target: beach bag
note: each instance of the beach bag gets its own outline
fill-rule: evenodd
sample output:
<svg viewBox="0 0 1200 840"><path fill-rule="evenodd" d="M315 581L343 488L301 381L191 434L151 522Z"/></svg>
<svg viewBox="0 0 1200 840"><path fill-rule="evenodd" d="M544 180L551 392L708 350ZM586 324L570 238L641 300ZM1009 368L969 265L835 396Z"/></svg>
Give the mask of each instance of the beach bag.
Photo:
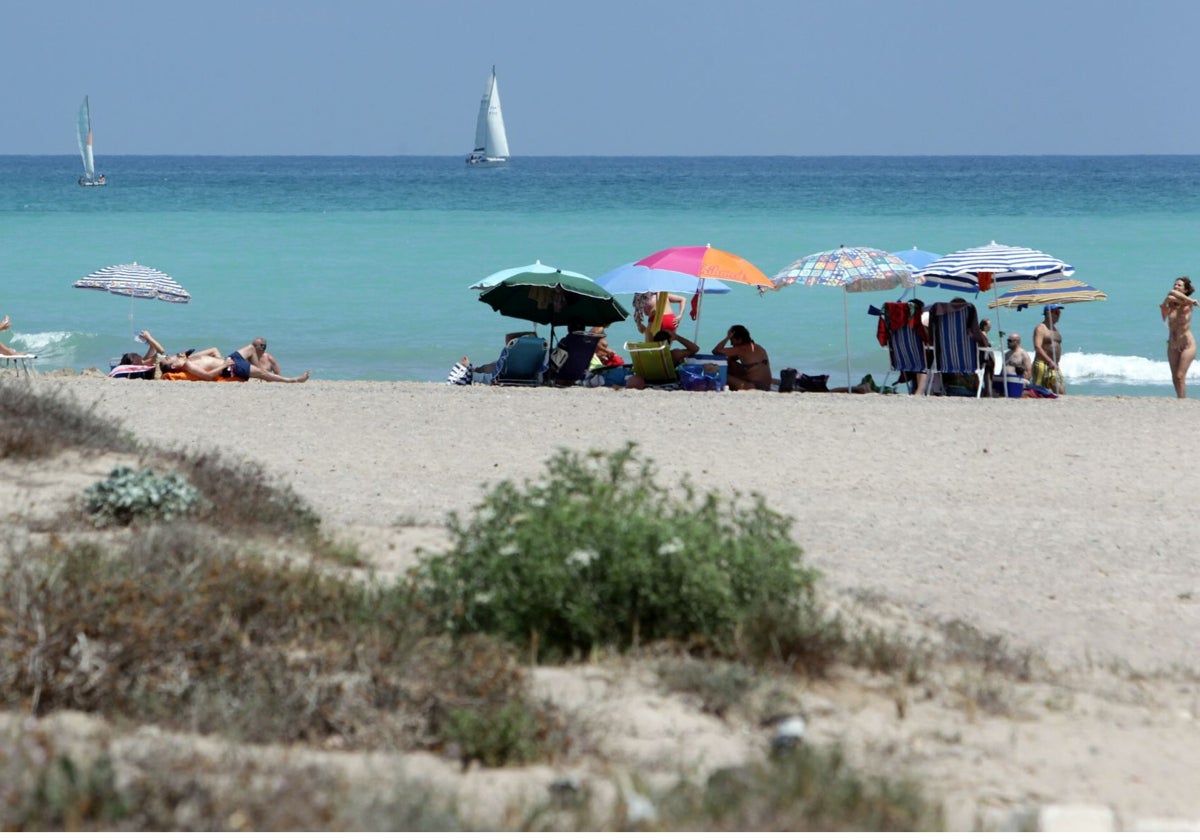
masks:
<svg viewBox="0 0 1200 840"><path fill-rule="evenodd" d="M779 390L780 393L789 393L794 392L795 388L798 371L793 368L785 368L780 371Z"/></svg>
<svg viewBox="0 0 1200 840"><path fill-rule="evenodd" d="M708 373L681 367L678 371L678 376L681 389L687 391L717 391L720 387L719 380L716 373Z"/></svg>
<svg viewBox="0 0 1200 840"><path fill-rule="evenodd" d="M447 378L447 383L457 385L471 385L473 380L473 366L469 364L465 365L458 361L451 369Z"/></svg>
<svg viewBox="0 0 1200 840"><path fill-rule="evenodd" d="M830 375L811 375L800 373L796 379L795 390L803 392L828 392L827 383Z"/></svg>

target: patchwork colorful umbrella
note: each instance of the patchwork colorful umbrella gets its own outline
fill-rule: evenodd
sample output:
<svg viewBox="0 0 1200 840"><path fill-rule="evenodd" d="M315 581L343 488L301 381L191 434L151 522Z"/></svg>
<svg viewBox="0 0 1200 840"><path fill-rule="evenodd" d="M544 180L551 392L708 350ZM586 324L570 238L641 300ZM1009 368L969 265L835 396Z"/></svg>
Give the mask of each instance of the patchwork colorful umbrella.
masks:
<svg viewBox="0 0 1200 840"><path fill-rule="evenodd" d="M816 253L802 258L783 269L772 277L773 288L778 289L791 284L839 286L848 292L881 291L901 286L910 287L921 282L915 277L911 266L902 259L882 250L858 246L842 248Z"/></svg>
<svg viewBox="0 0 1200 840"><path fill-rule="evenodd" d="M914 274L913 267L902 259L884 250L859 246L843 248L811 254L796 261L773 276L772 281L776 289L793 284L811 286L840 286L843 292L847 379L851 388L850 353L847 292L885 291L901 285L908 288L921 283L920 276Z"/></svg>
<svg viewBox="0 0 1200 840"><path fill-rule="evenodd" d="M1002 307L1019 310L1032 306L1106 300L1106 294L1080 280L1070 277L1043 281L1029 281L1013 285L988 304L989 308Z"/></svg>

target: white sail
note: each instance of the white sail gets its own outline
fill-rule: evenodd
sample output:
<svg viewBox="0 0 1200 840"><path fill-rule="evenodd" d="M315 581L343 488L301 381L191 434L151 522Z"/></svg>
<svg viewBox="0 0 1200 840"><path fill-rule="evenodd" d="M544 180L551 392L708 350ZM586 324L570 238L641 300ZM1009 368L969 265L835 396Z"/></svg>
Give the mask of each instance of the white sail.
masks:
<svg viewBox="0 0 1200 840"><path fill-rule="evenodd" d="M482 98L476 124L475 146L467 162L502 162L509 157L509 149L503 119L494 65Z"/></svg>
<svg viewBox="0 0 1200 840"><path fill-rule="evenodd" d="M86 95L79 109L77 129L78 133L78 143L85 173L85 179L92 182L95 178L95 170L92 143L92 136L89 99Z"/></svg>

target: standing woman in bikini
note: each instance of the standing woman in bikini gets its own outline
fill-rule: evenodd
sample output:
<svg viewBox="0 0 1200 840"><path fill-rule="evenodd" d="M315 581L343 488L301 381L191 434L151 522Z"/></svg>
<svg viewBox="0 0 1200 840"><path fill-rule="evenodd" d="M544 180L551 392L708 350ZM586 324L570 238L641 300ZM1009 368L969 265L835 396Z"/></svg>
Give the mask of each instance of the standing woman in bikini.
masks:
<svg viewBox="0 0 1200 840"><path fill-rule="evenodd" d="M713 353L725 356L728 364L727 385L731 390L770 390L772 383L769 359L766 350L753 341L747 328L741 324L730 327L724 339L713 349Z"/></svg>
<svg viewBox="0 0 1200 840"><path fill-rule="evenodd" d="M1172 288L1160 306L1160 312L1168 327L1169 333L1167 345L1167 354L1175 390L1178 398L1182 399L1186 397L1186 378L1187 372L1196 355L1197 345L1190 328L1193 309L1199 302L1191 297L1194 292L1194 288L1189 278L1185 276L1176 279Z"/></svg>

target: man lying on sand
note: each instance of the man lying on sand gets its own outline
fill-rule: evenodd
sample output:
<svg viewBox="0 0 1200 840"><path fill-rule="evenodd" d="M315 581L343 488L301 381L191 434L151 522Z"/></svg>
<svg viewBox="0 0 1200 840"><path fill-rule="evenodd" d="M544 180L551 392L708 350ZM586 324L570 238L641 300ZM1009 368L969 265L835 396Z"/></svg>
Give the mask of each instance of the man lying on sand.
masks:
<svg viewBox="0 0 1200 840"><path fill-rule="evenodd" d="M159 363L159 375L161 379L199 381L247 381L252 378L271 382L302 383L309 379L312 371L306 371L299 377L285 377L251 363L238 352L222 357L213 349L196 352L189 355L173 354L162 357Z"/></svg>

